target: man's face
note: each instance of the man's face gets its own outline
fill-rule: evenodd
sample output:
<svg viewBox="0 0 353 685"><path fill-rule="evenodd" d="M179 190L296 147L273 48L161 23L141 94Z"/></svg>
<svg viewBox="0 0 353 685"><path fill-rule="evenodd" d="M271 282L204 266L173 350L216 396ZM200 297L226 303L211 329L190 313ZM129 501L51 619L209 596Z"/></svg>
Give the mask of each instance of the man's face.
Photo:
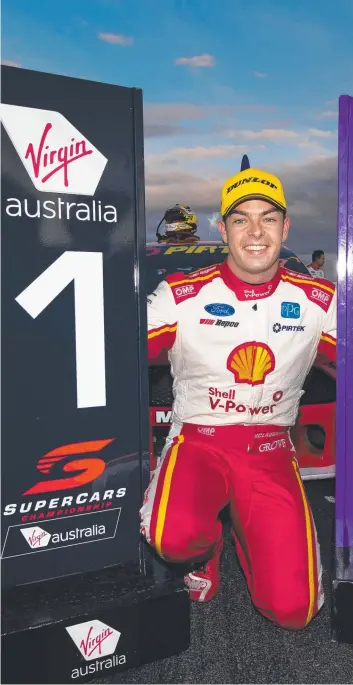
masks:
<svg viewBox="0 0 353 685"><path fill-rule="evenodd" d="M322 268L324 266L325 262L325 255L320 255L316 260L318 267Z"/></svg>
<svg viewBox="0 0 353 685"><path fill-rule="evenodd" d="M218 225L223 239L228 245L230 254L236 266L244 272L251 274L260 274L267 271L275 264L279 257L282 242L286 240L290 225L289 218L284 219L282 212L274 207L271 203L261 200L249 200L236 206L233 213L227 217L225 222L219 221Z"/></svg>

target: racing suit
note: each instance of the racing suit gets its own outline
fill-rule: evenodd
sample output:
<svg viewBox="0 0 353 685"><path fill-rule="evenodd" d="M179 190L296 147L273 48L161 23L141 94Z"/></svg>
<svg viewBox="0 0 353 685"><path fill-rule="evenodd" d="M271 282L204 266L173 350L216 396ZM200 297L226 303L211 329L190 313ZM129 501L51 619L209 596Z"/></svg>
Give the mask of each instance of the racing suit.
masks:
<svg viewBox="0 0 353 685"><path fill-rule="evenodd" d="M249 285L239 280L225 263L187 274L178 273L167 277L148 298L148 334L149 356L157 356L164 347L168 349L172 372L174 400L171 429L163 452L146 491L140 514L142 533L164 559L175 562L202 561L210 557L219 544L223 529L217 515L229 503L238 557L244 572L253 602L262 614L284 627L297 629L305 626L323 604L320 553L314 521L305 493L289 432L296 419L304 381L319 350L335 361L336 323L336 293L333 283L279 268L273 280L261 285Z"/></svg>
<svg viewBox="0 0 353 685"><path fill-rule="evenodd" d="M312 265L307 265L307 268L311 275L316 278L316 277L323 278L325 277L323 269L317 269L311 266Z"/></svg>

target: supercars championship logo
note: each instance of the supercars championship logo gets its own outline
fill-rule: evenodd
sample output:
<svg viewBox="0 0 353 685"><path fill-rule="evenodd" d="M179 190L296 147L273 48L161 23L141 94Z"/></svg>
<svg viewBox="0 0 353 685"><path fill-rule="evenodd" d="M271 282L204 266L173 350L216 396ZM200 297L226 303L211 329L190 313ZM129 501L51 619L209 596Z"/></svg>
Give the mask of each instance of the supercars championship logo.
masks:
<svg viewBox="0 0 353 685"><path fill-rule="evenodd" d="M41 193L50 193L94 196L108 161L106 157L59 112L6 104L1 104L1 119L5 129L28 175L37 191ZM55 199L43 199L10 197L6 199L6 213L10 218L23 217L34 219L54 219L117 223L117 208L112 205L103 205L101 201L93 199L89 202L69 202L59 196Z"/></svg>
<svg viewBox="0 0 353 685"><path fill-rule="evenodd" d="M111 508L117 499L124 497L126 493L126 488L99 490L88 492L86 487L101 476L106 468L107 462L100 453L113 443L114 439L105 439L70 444L62 446L48 452L40 458L37 464L37 470L44 476L36 483L22 493L25 501L6 504L3 511L4 517L20 513L20 521L24 523L93 512ZM71 490L80 488L80 492L73 495L67 494ZM57 477L50 479L44 477L54 472ZM48 493L55 493L55 496L43 497ZM60 492L65 491L65 496L57 496Z"/></svg>

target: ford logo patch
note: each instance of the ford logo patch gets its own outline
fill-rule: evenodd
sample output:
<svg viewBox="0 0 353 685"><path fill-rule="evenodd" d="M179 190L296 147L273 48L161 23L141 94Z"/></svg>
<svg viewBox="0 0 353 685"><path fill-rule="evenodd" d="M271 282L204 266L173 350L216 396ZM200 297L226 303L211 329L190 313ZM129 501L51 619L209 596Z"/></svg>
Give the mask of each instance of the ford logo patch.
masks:
<svg viewBox="0 0 353 685"><path fill-rule="evenodd" d="M213 304L206 305L204 308L209 314L222 317L226 317L235 314L235 310L231 305L219 303L211 303Z"/></svg>

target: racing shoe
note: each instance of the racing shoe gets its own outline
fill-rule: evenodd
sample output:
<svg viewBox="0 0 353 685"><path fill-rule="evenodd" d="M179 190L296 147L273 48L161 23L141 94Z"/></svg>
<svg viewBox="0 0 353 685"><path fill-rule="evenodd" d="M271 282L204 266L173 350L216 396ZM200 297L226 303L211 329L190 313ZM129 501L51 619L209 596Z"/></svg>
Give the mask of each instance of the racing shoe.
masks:
<svg viewBox="0 0 353 685"><path fill-rule="evenodd" d="M184 577L184 580L189 590L189 595L191 600L197 602L206 602L212 600L216 595L220 588L220 559L223 548L223 538L221 537L219 542L213 555L205 564L199 565Z"/></svg>

